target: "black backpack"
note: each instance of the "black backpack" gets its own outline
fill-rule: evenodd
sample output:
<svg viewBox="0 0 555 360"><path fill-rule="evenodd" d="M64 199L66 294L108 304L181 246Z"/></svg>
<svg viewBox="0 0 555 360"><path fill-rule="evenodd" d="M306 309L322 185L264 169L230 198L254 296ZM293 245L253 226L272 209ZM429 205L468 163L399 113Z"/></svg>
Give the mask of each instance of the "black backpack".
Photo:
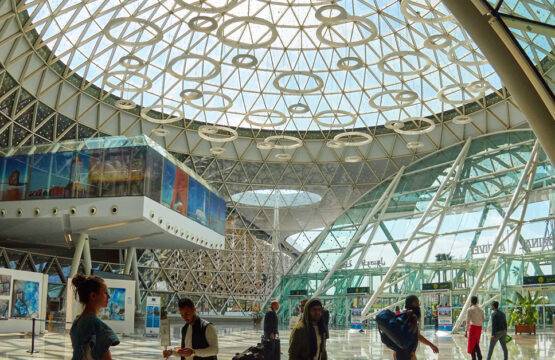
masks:
<svg viewBox="0 0 555 360"><path fill-rule="evenodd" d="M398 353L410 353L416 350L418 343L418 332L412 331L409 321L409 314L403 313L397 316L393 311L386 309L379 312L375 318L382 343L392 350Z"/></svg>

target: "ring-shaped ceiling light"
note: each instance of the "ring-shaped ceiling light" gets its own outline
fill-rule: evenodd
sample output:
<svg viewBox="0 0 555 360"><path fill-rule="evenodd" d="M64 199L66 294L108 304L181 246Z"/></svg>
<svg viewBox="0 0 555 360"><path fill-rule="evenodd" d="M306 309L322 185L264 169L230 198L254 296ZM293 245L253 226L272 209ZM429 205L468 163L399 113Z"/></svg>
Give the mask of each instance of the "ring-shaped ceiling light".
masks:
<svg viewBox="0 0 555 360"><path fill-rule="evenodd" d="M384 125L385 128L392 130L400 129L404 127L404 123L403 121L393 120L388 120Z"/></svg>
<svg viewBox="0 0 555 360"><path fill-rule="evenodd" d="M397 76L408 76L421 74L427 70L432 66L432 60L425 54L419 51L396 51L388 54L378 61L377 66L385 74ZM409 69L401 70L396 70L388 64L390 63L388 62L398 60L401 62L401 69L404 67ZM418 61L423 63L423 65L411 64L405 59L409 56L416 57Z"/></svg>
<svg viewBox="0 0 555 360"><path fill-rule="evenodd" d="M232 59L232 64L237 67L242 68L247 68L247 69L255 67L258 63L258 62L257 58L253 55L249 54L236 54Z"/></svg>
<svg viewBox="0 0 555 360"><path fill-rule="evenodd" d="M196 89L184 89L184 90L180 92L180 97L183 101L188 102L199 99L203 97L203 93L200 90Z"/></svg>
<svg viewBox="0 0 555 360"><path fill-rule="evenodd" d="M115 106L120 109L123 110L131 110L137 107L136 103L131 100L121 99L120 99L115 102Z"/></svg>
<svg viewBox="0 0 555 360"><path fill-rule="evenodd" d="M360 69L364 67L364 63L361 59L357 57L350 56L348 57L344 57L338 60L337 65L338 69L348 71L352 71Z"/></svg>
<svg viewBox="0 0 555 360"><path fill-rule="evenodd" d="M109 87L113 90L117 90L122 92L137 93L149 90L153 84L152 80L145 75L139 72L126 70L121 71L113 71L106 73L105 78L105 85ZM130 81L134 78L139 78L143 85L138 85L136 82ZM115 82L111 79L118 78L119 82ZM123 77L123 79L119 79L119 77Z"/></svg>
<svg viewBox="0 0 555 360"><path fill-rule="evenodd" d="M210 111L218 111L222 112L228 110L233 104L233 100L227 95L221 93L210 91L205 91L200 98L197 98L185 100L185 103L190 106L199 110ZM221 99L221 105L216 99ZM198 103L197 100L202 100L201 104Z"/></svg>
<svg viewBox="0 0 555 360"><path fill-rule="evenodd" d="M249 49L253 49L269 47L278 37L276 26L271 22L264 19L251 16L240 16L231 18L223 22L218 29L217 36L222 43L234 48ZM239 24L247 28L251 24L257 26L261 26L268 29L265 31L257 31L256 34L261 34L262 38L257 40L256 42L247 42L244 40L235 40L229 37L230 34L225 32L227 28L232 28L233 32L243 34L232 25ZM269 32L270 36L266 36Z"/></svg>
<svg viewBox="0 0 555 360"><path fill-rule="evenodd" d="M303 144L302 140L292 136L284 135L273 135L275 136L270 136L264 139L264 143L270 144L272 149L290 150L301 147ZM286 143L289 142L289 144Z"/></svg>
<svg viewBox="0 0 555 360"><path fill-rule="evenodd" d="M188 26L194 31L205 33L209 33L217 29L218 25L217 21L213 18L208 16L199 15L190 19L188 22Z"/></svg>
<svg viewBox="0 0 555 360"><path fill-rule="evenodd" d="M348 15L346 10L342 7L336 4L325 5L320 7L316 10L315 15L316 19L323 23L328 24L332 24L346 19ZM332 13L336 13L337 15L331 16ZM325 15L329 13L331 15Z"/></svg>
<svg viewBox="0 0 555 360"><path fill-rule="evenodd" d="M193 54L184 54L174 58L168 62L168 65L166 71L173 76L178 79L186 81L196 81L200 82L216 77L220 72L220 64L216 61L206 56ZM179 61L191 62L191 60L194 64L193 68L183 73L179 72L174 68ZM204 63L209 63L212 67L208 73L204 75ZM192 75L194 74L193 70L199 66L201 70L202 75Z"/></svg>
<svg viewBox="0 0 555 360"><path fill-rule="evenodd" d="M322 197L320 195L307 191L287 189L261 189L259 190L249 190L231 195L231 200L236 203L249 206L275 208L294 207L312 205L316 204L321 201Z"/></svg>
<svg viewBox="0 0 555 360"><path fill-rule="evenodd" d="M142 108L140 112L141 117L146 120L152 123L159 124L168 124L176 122L181 120L185 117L183 113L177 106L167 105L154 105L156 106ZM154 117L149 114L151 111L155 111L160 114L161 118Z"/></svg>
<svg viewBox="0 0 555 360"><path fill-rule="evenodd" d="M296 103L289 106L288 107L288 111L292 114L302 114L307 113L311 110L310 109L306 104L300 103Z"/></svg>
<svg viewBox="0 0 555 360"><path fill-rule="evenodd" d="M440 101L448 104L457 106L462 105L480 100L483 97L484 93L480 92L473 94L468 89L468 84L452 84L442 88L437 94L437 97ZM455 99L449 95L459 92L463 95L467 94L468 96L460 96L460 99Z"/></svg>
<svg viewBox="0 0 555 360"><path fill-rule="evenodd" d="M474 120L468 115L456 115L452 120L452 121L454 124L463 125L471 123Z"/></svg>
<svg viewBox="0 0 555 360"><path fill-rule="evenodd" d="M443 49L447 48L452 44L453 38L451 35L447 34L436 34L428 37L424 42L424 46L429 49L435 50L439 49Z"/></svg>
<svg viewBox="0 0 555 360"><path fill-rule="evenodd" d="M129 70L137 70L142 68L146 65L145 61L138 57L134 55L130 54L131 55L126 55L122 57L118 60L118 63L124 67Z"/></svg>
<svg viewBox="0 0 555 360"><path fill-rule="evenodd" d="M225 153L225 148L221 147L211 147L210 150L209 150L212 155L217 156L221 155Z"/></svg>
<svg viewBox="0 0 555 360"><path fill-rule="evenodd" d="M110 20L103 30L104 35L112 42L123 46L130 46L134 48L157 44L163 37L163 31L159 26L147 20L134 17L123 17ZM139 39L133 38L129 39L118 37L114 37L111 33L112 30L121 26L123 26L125 30L132 25L130 24L138 24L141 28L141 30L134 30L132 26L132 35L138 34L140 36L146 32L151 33L152 37L142 41ZM125 35L125 31L119 31L120 35Z"/></svg>
<svg viewBox="0 0 555 360"><path fill-rule="evenodd" d="M422 117L413 117L403 120L404 127L400 128L396 128L394 129L397 133L405 135L419 135L427 133L432 131L435 129L436 125L434 121L430 119ZM404 129L408 126L405 125L412 122L412 123L416 122L425 123L429 126L423 128L420 126L415 129Z"/></svg>
<svg viewBox="0 0 555 360"><path fill-rule="evenodd" d="M333 24L328 24L324 23L317 28L316 32L316 36L319 41L324 44L334 48L349 47L354 47L366 44L375 39L378 34L375 24L365 17L354 16L350 16L343 20L333 22ZM340 30L335 29L336 27L350 23L353 28L357 27L359 31L352 31L352 33L358 33L361 38L354 40L350 39L346 39ZM337 38L342 41L334 40ZM366 36L360 35L366 33Z"/></svg>
<svg viewBox="0 0 555 360"><path fill-rule="evenodd" d="M204 125L199 127L198 132L199 136L203 139L208 141L213 142L223 143L232 141L237 139L238 135L237 131L231 128L222 126L212 125Z"/></svg>
<svg viewBox="0 0 555 360"><path fill-rule="evenodd" d="M356 115L344 110L327 110L317 113L314 117L314 121L318 123L320 126L330 128L344 128L355 123L356 119ZM339 121L336 122L332 121L333 122L327 122L322 119L331 117ZM339 119L341 116L349 118L349 120L345 122L341 122Z"/></svg>
<svg viewBox="0 0 555 360"><path fill-rule="evenodd" d="M217 3L219 2L215 0L198 0L194 1L186 0L175 0L176 3L182 7L189 10L200 13L223 13L232 9L237 6L240 0L227 0L224 5L218 6L213 5L214 2Z"/></svg>
<svg viewBox="0 0 555 360"><path fill-rule="evenodd" d="M275 88L283 93L290 94L309 94L320 90L324 87L324 83L322 79L317 75L309 72L289 71L280 74L274 79L273 84ZM291 82L295 84L306 83L310 81L311 79L313 83L312 87L302 88L297 89L287 87L287 84ZM282 86L281 82L283 79L287 79L286 84ZM303 77L308 78L304 81L299 81L298 78Z"/></svg>
<svg viewBox="0 0 555 360"><path fill-rule="evenodd" d="M396 109L400 109L411 105L418 99L418 95L415 91L409 90L386 90L375 94L369 98L369 102L370 106L377 109L382 111L386 111ZM381 104L381 100L388 95L391 99L390 102L386 102L386 104Z"/></svg>
<svg viewBox="0 0 555 360"><path fill-rule="evenodd" d="M271 109L257 109L259 110L250 111L246 114L244 120L249 124L256 127L266 128L269 127L274 127L282 125L286 123L287 119L286 115L278 111ZM265 122L254 120L254 118L259 114L266 114L265 119L267 120L271 119L271 115L276 115L280 120L276 122L270 121L263 121Z"/></svg>
<svg viewBox="0 0 555 360"><path fill-rule="evenodd" d="M372 142L373 138L370 134L362 132L356 131L351 131L349 132L340 133L334 136L333 141L338 142L342 146L351 147L355 147L362 146L368 144ZM352 138L362 138L359 140L352 140Z"/></svg>

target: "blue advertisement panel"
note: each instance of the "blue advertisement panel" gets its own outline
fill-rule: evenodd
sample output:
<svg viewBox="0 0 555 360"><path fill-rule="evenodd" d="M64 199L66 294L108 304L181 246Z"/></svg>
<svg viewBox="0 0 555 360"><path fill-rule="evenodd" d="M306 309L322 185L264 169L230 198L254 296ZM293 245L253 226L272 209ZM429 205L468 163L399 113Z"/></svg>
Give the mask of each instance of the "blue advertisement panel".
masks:
<svg viewBox="0 0 555 360"><path fill-rule="evenodd" d="M147 154L146 182L146 188L145 195L155 201L160 202L161 200L161 196L163 164L164 160L163 156L154 150L149 148Z"/></svg>
<svg viewBox="0 0 555 360"><path fill-rule="evenodd" d="M32 156L30 164L30 177L29 184L27 188L27 194L26 198L31 200L48 198L49 182L50 171L52 159L52 153L48 153L46 154L36 154Z"/></svg>
<svg viewBox="0 0 555 360"><path fill-rule="evenodd" d="M171 161L164 159L164 163L162 181L161 203L166 206L178 212L183 215L187 215L188 199L188 183L189 179L188 175L179 168L174 165Z"/></svg>
<svg viewBox="0 0 555 360"><path fill-rule="evenodd" d="M145 174L146 162L146 147L133 147L131 151L130 167L129 182L129 189L128 196L137 196L144 195Z"/></svg>
<svg viewBox="0 0 555 360"><path fill-rule="evenodd" d="M161 203L169 208L170 206L175 180L175 174L176 168L174 164L168 160L164 158L163 165L162 181L161 198Z"/></svg>
<svg viewBox="0 0 555 360"><path fill-rule="evenodd" d="M128 193L128 187L130 176L130 162L131 148L114 148L105 150L103 162L102 185L101 196L106 197L111 197L126 196Z"/></svg>
<svg viewBox="0 0 555 360"><path fill-rule="evenodd" d="M52 165L52 170L50 176L49 198L65 198L69 197L69 190L71 183L72 168L73 152L61 152L53 154ZM66 189L68 190L66 194Z"/></svg>
<svg viewBox="0 0 555 360"><path fill-rule="evenodd" d="M23 200L25 196L25 191L28 179L28 156L20 156L8 157L4 159L4 170L0 179L0 192L2 201L12 201Z"/></svg>
<svg viewBox="0 0 555 360"><path fill-rule="evenodd" d="M209 200L209 227L218 233L223 235L225 231L226 211L226 206L225 201L215 194L210 191Z"/></svg>
<svg viewBox="0 0 555 360"><path fill-rule="evenodd" d="M201 224L207 226L208 224L207 208L208 196L208 190L201 184L193 178L189 178L188 207L188 216L192 219Z"/></svg>

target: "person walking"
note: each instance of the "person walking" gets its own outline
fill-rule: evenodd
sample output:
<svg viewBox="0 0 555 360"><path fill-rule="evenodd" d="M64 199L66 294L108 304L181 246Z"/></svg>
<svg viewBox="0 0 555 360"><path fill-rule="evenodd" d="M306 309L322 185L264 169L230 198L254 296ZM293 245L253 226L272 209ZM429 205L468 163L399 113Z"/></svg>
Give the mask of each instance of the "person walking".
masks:
<svg viewBox="0 0 555 360"><path fill-rule="evenodd" d="M181 347L174 350L163 350L163 357L167 358L172 355L176 354L180 356L182 360L217 360L218 348L218 339L215 327L209 322L197 316L195 306L192 300L188 298L181 298L178 302L178 306L181 317L186 323L183 327L181 333Z"/></svg>
<svg viewBox="0 0 555 360"><path fill-rule="evenodd" d="M496 344L499 340L503 353L504 360L508 360L508 350L506 345L507 327L507 323L505 314L499 309L499 301L493 301L491 306L492 310L491 316L492 330L492 334L488 351L487 360L491 359Z"/></svg>
<svg viewBox="0 0 555 360"><path fill-rule="evenodd" d="M422 335L419 330L419 322L421 318L421 311L419 299L416 295L408 295L405 300L405 310L404 312L408 314L410 323L413 333L417 333L417 339L416 344L413 349L410 349L402 351L398 351L394 353L394 360L416 360L416 350L418 343L422 343L430 347L434 353L439 353L438 347L431 342Z"/></svg>
<svg viewBox="0 0 555 360"><path fill-rule="evenodd" d="M110 327L98 318L98 314L101 309L107 307L109 298L107 286L102 278L95 276L76 275L72 280L72 284L80 302L84 305L83 311L73 322L70 331L70 335L73 351L72 360L90 360L94 359L111 360L110 346L117 346L120 342L117 336Z"/></svg>
<svg viewBox="0 0 555 360"><path fill-rule="evenodd" d="M466 331L465 335L468 339L467 346L467 352L471 355L473 360L481 360L482 358L481 350L479 345L482 331L482 327L485 317L484 312L478 304L478 296L471 296L471 306L468 308L466 316Z"/></svg>
<svg viewBox="0 0 555 360"><path fill-rule="evenodd" d="M326 341L324 325L322 319L323 306L319 299L311 299L306 302L302 316L292 331L290 336L289 351L289 360L327 360Z"/></svg>
<svg viewBox="0 0 555 360"><path fill-rule="evenodd" d="M264 321L264 337L263 341L264 351L264 360L280 360L280 344L278 326L279 325L277 312L280 306L278 300L273 300L270 306L270 310L265 314Z"/></svg>

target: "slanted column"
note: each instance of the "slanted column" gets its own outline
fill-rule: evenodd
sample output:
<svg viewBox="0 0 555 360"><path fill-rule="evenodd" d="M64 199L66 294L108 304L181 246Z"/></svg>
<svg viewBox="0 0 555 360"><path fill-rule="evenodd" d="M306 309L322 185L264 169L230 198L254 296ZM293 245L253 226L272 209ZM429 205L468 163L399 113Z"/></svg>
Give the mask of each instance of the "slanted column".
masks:
<svg viewBox="0 0 555 360"><path fill-rule="evenodd" d="M85 245L88 248L88 235L84 233L80 233L78 239L75 245L71 266L69 277L70 278L74 277L77 273L84 250ZM88 249L88 254L90 260L90 249ZM90 266L88 272L90 273Z"/></svg>

